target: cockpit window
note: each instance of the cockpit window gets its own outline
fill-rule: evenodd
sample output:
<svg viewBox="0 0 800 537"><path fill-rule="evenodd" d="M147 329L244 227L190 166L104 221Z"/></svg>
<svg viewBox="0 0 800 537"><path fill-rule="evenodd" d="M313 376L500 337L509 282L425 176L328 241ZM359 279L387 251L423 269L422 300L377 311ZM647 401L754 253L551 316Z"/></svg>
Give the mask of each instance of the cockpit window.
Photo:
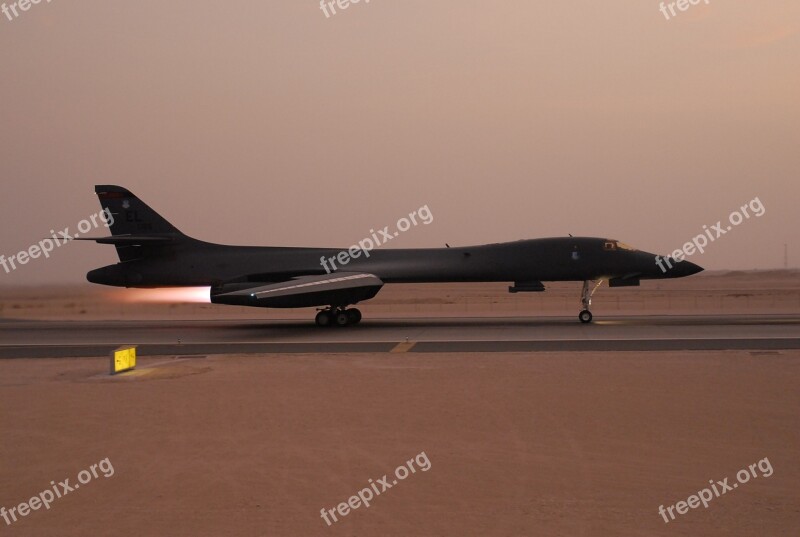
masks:
<svg viewBox="0 0 800 537"><path fill-rule="evenodd" d="M622 250L636 251L636 248L621 242L612 240L608 240L604 242L604 250L610 251L614 251L619 249Z"/></svg>

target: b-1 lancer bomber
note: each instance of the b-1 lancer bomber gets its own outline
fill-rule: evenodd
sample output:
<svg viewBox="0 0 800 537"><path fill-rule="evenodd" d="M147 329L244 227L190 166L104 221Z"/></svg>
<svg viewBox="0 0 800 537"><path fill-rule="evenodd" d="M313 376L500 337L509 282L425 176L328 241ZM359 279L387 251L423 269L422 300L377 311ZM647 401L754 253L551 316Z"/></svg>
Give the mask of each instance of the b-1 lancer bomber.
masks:
<svg viewBox="0 0 800 537"><path fill-rule="evenodd" d="M665 256L671 267L665 272L655 263L656 255L636 249L614 239L582 237L543 238L467 247L408 249L376 249L363 256L352 255L344 271L341 267L331 272L320 261L335 258L344 250L330 248L233 246L208 243L185 235L128 190L119 186L99 185L94 188L102 206L113 218L109 218L111 237L81 238L115 246L120 262L90 271L86 277L91 283L132 288L210 286L210 301L216 304L276 308L317 307L316 323L321 326L344 326L358 323L363 315L352 306L375 297L384 284L463 282L510 282L509 292L540 292L545 290L543 282L583 281L579 319L583 323L592 322L591 297L598 285L604 281L611 287L639 286L641 280L685 277L702 271L702 267L685 260L679 262Z"/></svg>

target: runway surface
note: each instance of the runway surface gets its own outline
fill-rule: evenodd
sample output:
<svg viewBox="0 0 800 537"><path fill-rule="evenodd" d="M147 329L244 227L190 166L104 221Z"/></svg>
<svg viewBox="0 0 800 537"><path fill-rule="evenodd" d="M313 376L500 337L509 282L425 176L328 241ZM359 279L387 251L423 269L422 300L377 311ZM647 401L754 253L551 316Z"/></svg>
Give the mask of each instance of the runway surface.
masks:
<svg viewBox="0 0 800 537"><path fill-rule="evenodd" d="M470 353L557 351L561 352L735 350L774 351L800 349L800 315L730 315L726 316L630 316L601 318L591 325L583 325L570 317L552 317L367 319L357 326L320 328L311 321L230 321L115 321L85 322L0 320L0 359L29 358L101 357L122 344L136 344L140 356L238 354L307 353L451 352Z"/></svg>

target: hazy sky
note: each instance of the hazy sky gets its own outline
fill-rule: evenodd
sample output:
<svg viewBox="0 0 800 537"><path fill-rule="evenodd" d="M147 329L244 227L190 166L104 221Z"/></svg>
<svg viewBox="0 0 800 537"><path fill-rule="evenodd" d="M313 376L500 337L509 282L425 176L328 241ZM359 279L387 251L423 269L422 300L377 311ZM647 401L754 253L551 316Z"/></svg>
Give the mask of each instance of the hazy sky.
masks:
<svg viewBox="0 0 800 537"><path fill-rule="evenodd" d="M370 0L327 18L315 0L213 2L205 0L52 2L32 6L12 21L0 13L0 175L0 253L9 256L99 210L93 184L120 184L129 188L189 235L219 243L345 247L427 203L435 222L408 231L386 247L461 245L571 234L613 237L652 252L670 252L757 196L766 208L764 216L747 220L691 260L711 269L777 268L783 266L783 244L789 243L790 265L800 266L800 1L710 0L666 20L656 0L595 2ZM83 281L87 270L117 261L112 247L72 242L46 259L37 259L9 274L0 269L0 285Z"/></svg>

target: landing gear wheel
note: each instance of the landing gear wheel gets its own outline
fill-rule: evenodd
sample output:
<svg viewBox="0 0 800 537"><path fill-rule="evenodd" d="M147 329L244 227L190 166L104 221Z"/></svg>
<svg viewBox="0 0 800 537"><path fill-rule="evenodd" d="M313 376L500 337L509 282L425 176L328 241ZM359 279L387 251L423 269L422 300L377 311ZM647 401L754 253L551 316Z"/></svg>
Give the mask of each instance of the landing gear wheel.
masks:
<svg viewBox="0 0 800 537"><path fill-rule="evenodd" d="M350 323L350 319L348 314L346 310L338 310L334 315L334 323L338 326L342 327L346 326Z"/></svg>
<svg viewBox="0 0 800 537"><path fill-rule="evenodd" d="M578 315L580 322L586 324L591 322L593 317L591 312L589 310L592 300L591 299L596 290L602 285L603 281L602 279L598 280L585 280L583 283L581 298L581 304L582 310ZM593 288L589 284L595 282L596 282Z"/></svg>
<svg viewBox="0 0 800 537"><path fill-rule="evenodd" d="M359 309L354 308L346 310L347 315L349 324L356 324L360 322L362 318L362 315Z"/></svg>
<svg viewBox="0 0 800 537"><path fill-rule="evenodd" d="M315 320L316 324L321 327L326 327L331 325L333 320L330 311L324 310L317 313Z"/></svg>

